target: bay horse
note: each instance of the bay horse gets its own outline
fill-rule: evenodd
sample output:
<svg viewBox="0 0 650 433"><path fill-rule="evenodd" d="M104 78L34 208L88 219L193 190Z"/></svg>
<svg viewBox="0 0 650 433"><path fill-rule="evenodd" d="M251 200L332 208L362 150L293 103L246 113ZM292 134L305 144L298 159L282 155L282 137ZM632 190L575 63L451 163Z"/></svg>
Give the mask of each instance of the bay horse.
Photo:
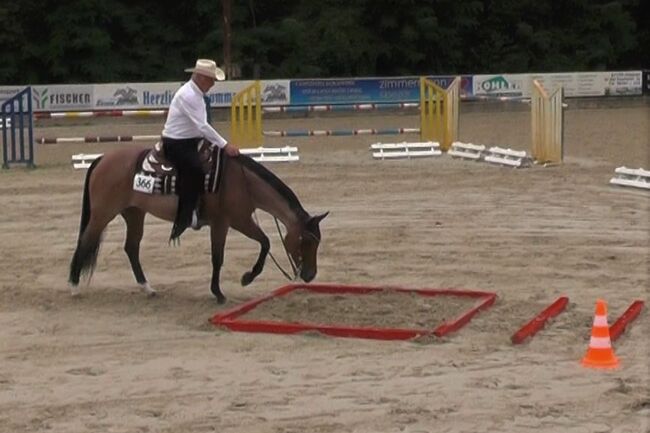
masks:
<svg viewBox="0 0 650 433"><path fill-rule="evenodd" d="M225 242L229 226L261 244L259 255L252 269L241 276L242 286L250 284L262 271L270 246L269 239L253 219L254 209L260 209L274 216L283 223L287 231L283 241L288 254L296 266L296 274L305 282L311 281L317 274L317 252L321 239L319 223L328 213L312 216L307 213L292 190L269 170L248 156L241 154L236 157L229 157L223 152L221 185L216 193L203 193L201 197L201 219L208 222L210 229L212 264L211 292L220 304L227 301L220 287L220 270L223 263ZM127 230L124 248L129 260L136 281L147 295L155 295L155 291L150 285L143 272L139 257L140 244L143 234L145 214L149 213L166 221L174 221L178 200L178 195L149 194L133 190L134 178L144 154L149 149L135 148L124 148L106 154L93 162L88 169L84 185L80 227L77 245L70 266L69 281L73 297L79 294L78 284L81 276L85 274L90 278L94 269L104 229L117 215L121 215L126 223Z"/></svg>

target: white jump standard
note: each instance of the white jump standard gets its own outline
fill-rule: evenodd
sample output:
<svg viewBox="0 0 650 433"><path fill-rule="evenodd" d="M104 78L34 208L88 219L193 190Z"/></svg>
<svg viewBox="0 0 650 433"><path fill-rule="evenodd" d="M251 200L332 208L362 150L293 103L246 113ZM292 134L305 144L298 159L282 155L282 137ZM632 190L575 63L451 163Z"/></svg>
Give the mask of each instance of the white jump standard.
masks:
<svg viewBox="0 0 650 433"><path fill-rule="evenodd" d="M415 158L431 157L443 155L440 149L440 144L437 142L430 141L428 142L413 142L391 143L375 143L370 146L373 158L382 160L387 159L399 159L404 158L408 159Z"/></svg>
<svg viewBox="0 0 650 433"><path fill-rule="evenodd" d="M456 141L452 143L450 150L446 153L454 158L458 158L467 159L471 160L478 161L482 159L486 150L486 145L477 145L470 143L465 143Z"/></svg>
<svg viewBox="0 0 650 433"><path fill-rule="evenodd" d="M247 155L259 162L295 162L299 161L298 148L296 147L285 146L280 148L266 148L262 147L254 148L246 148L240 149L240 153ZM72 155L72 164L74 169L88 169L93 161L104 154L78 154Z"/></svg>
<svg viewBox="0 0 650 433"><path fill-rule="evenodd" d="M488 153L484 158L485 162L517 168L528 167L532 164L532 159L527 155L525 151L518 151L510 149L506 149L494 146L488 149Z"/></svg>
<svg viewBox="0 0 650 433"><path fill-rule="evenodd" d="M72 164L74 169L88 169L93 161L98 158L104 154L78 154L72 155Z"/></svg>
<svg viewBox="0 0 650 433"><path fill-rule="evenodd" d="M244 148L240 149L240 153L247 155L259 162L299 162L298 147L285 146L278 148L259 147L255 148Z"/></svg>
<svg viewBox="0 0 650 433"><path fill-rule="evenodd" d="M637 169L628 168L623 166L615 169L615 176L610 179L610 184L622 186L640 188L650 190L650 171L641 168Z"/></svg>

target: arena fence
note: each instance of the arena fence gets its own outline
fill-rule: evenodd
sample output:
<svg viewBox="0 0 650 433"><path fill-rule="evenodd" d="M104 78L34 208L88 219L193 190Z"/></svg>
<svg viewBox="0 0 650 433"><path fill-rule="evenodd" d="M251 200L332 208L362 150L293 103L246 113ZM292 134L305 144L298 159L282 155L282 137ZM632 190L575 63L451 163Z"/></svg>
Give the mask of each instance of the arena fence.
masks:
<svg viewBox="0 0 650 433"><path fill-rule="evenodd" d="M537 80L533 80L531 103L532 152L532 156L535 161L539 163L562 163L564 154L564 138L563 89L559 88L549 95Z"/></svg>
<svg viewBox="0 0 650 433"><path fill-rule="evenodd" d="M264 136L283 137L378 135L419 134L422 142L437 142L443 152L454 151L452 144L458 144L458 130L460 97L460 78L455 79L447 89L441 88L434 82L425 78L420 78L420 103L395 103L385 106L378 104L344 104L340 106L326 105L275 107L262 107L261 86L258 80L234 96L231 108L231 140L241 148L262 148ZM159 135L126 135L55 138L42 137L25 139L25 131L32 135L32 119L116 116L157 116L166 114L167 110L123 110L53 113L40 113L34 116L16 116L22 112L31 112L31 97L19 97L30 91L26 89L14 98L14 105L8 102L3 105L3 124L14 126L3 129L5 167L11 162L22 162L33 165L33 143L45 144L66 143L93 143L143 141L154 141L159 139ZM364 111L384 108L398 109L402 108L411 109L419 108L420 128L396 128L335 130L312 130L266 131L262 129L262 112L273 112ZM549 95L538 81L534 81L531 103L532 158L539 163L561 163L563 158L563 92L561 88ZM21 134L14 139L17 130ZM523 102L530 102L518 97ZM22 127L27 124L28 130Z"/></svg>
<svg viewBox="0 0 650 433"><path fill-rule="evenodd" d="M32 94L31 87L28 87L23 90L4 102L1 107L0 119L2 128L3 148L3 168L9 168L10 164L26 164L27 167L34 167L34 153L32 99Z"/></svg>

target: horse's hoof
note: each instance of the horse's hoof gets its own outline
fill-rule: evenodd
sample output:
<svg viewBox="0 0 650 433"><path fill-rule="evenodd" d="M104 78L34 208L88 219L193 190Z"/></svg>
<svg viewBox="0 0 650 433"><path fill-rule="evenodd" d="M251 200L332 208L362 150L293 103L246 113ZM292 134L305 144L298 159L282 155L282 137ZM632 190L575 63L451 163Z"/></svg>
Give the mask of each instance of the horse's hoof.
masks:
<svg viewBox="0 0 650 433"><path fill-rule="evenodd" d="M69 286L70 290L70 293L72 298L79 298L81 297L81 293L79 287L76 285L71 285Z"/></svg>
<svg viewBox="0 0 650 433"><path fill-rule="evenodd" d="M156 290L153 289L148 282L139 285L147 297L151 298L156 296L157 294Z"/></svg>
<svg viewBox="0 0 650 433"><path fill-rule="evenodd" d="M223 304L226 302L226 298L221 291L220 288L216 287L218 288L211 288L211 291L213 295L217 300L218 304Z"/></svg>
<svg viewBox="0 0 650 433"><path fill-rule="evenodd" d="M212 292L212 293L217 300L217 304L222 305L226 303L226 298L221 291L220 291L216 293Z"/></svg>
<svg viewBox="0 0 650 433"><path fill-rule="evenodd" d="M251 272L247 272L241 276L241 284L242 286L246 286L250 284L254 279L254 277L252 273Z"/></svg>

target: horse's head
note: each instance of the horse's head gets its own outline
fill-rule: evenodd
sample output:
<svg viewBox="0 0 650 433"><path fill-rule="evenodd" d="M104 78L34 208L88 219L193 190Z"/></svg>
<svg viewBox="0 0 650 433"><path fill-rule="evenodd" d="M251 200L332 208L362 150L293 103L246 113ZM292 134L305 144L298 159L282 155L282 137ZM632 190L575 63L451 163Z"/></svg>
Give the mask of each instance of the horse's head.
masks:
<svg viewBox="0 0 650 433"><path fill-rule="evenodd" d="M289 230L285 238L285 244L288 252L296 265L300 278L307 283L314 279L317 273L317 252L321 239L321 233L319 227L319 223L330 213L327 212L323 214L311 217L306 221L300 230Z"/></svg>

